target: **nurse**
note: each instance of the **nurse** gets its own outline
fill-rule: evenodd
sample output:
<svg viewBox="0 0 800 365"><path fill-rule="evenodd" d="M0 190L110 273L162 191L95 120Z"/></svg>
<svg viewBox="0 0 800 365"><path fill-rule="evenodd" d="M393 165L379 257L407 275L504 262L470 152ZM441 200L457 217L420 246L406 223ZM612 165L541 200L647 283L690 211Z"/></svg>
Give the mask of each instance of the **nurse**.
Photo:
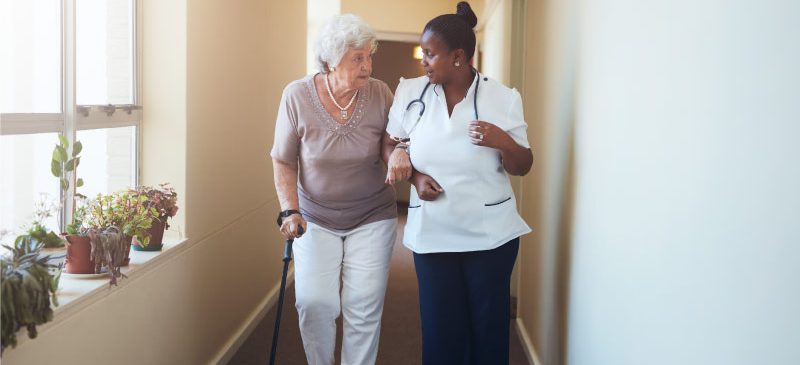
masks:
<svg viewBox="0 0 800 365"><path fill-rule="evenodd" d="M508 364L510 300L510 277L519 247L519 237L532 231L518 214L514 195L507 174L524 175L531 169L533 158L527 138L520 93L478 73L471 65L476 43L473 29L478 19L465 1L457 4L457 13L438 16L426 24L421 39L425 76L399 81L384 138L383 154L389 165L386 182L391 184L399 180L408 180L412 183L404 243L413 252L419 287L423 345L423 364Z"/></svg>

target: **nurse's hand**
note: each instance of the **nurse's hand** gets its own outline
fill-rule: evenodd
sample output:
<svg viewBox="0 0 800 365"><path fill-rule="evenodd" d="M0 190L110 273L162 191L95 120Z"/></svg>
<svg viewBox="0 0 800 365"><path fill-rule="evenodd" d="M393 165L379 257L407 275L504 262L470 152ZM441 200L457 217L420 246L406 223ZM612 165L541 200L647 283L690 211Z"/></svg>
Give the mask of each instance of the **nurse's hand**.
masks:
<svg viewBox="0 0 800 365"><path fill-rule="evenodd" d="M470 124L468 133L472 144L497 149L502 149L516 143L504 130L491 123L483 121L472 121Z"/></svg>
<svg viewBox="0 0 800 365"><path fill-rule="evenodd" d="M443 190L439 184L431 177L425 174L416 171L411 178L411 183L414 185L420 199L426 201L431 201L436 200Z"/></svg>
<svg viewBox="0 0 800 365"><path fill-rule="evenodd" d="M405 149L401 148L395 148L391 154L387 166L387 175L385 181L386 184L393 185L398 181L406 181L411 177L412 171L412 167L409 156Z"/></svg>
<svg viewBox="0 0 800 365"><path fill-rule="evenodd" d="M281 233L288 239L293 239L302 236L299 232L299 227L302 226L304 233L307 229L307 223L301 214L293 214L283 219L282 224L280 228Z"/></svg>

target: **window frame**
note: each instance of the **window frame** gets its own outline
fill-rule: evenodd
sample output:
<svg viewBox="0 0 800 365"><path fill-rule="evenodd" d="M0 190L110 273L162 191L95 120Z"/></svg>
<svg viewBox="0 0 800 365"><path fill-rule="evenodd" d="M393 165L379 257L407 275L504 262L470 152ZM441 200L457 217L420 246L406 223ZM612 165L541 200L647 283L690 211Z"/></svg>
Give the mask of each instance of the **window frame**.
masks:
<svg viewBox="0 0 800 365"><path fill-rule="evenodd" d="M0 135L51 133L63 133L71 144L75 143L77 131L82 130L136 126L135 137L136 153L133 157L134 174L134 185L138 185L140 172L142 111L141 100L141 1L131 0L132 72L132 104L86 105L79 105L75 102L77 97L76 80L76 37L77 27L76 0L60 0L61 35L61 113L0 113ZM71 220L73 196L66 198L67 206L62 208L60 216L65 223Z"/></svg>

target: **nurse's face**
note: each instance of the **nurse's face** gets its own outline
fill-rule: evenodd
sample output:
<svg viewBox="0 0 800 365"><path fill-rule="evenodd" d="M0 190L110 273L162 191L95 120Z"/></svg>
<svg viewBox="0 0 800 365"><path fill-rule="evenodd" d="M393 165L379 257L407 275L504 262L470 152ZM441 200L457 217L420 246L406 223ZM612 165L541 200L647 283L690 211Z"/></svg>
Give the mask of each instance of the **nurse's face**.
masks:
<svg viewBox="0 0 800 365"><path fill-rule="evenodd" d="M457 60L457 52L449 49L439 36L430 31L425 31L422 36L420 43L423 52L423 56L421 63L431 83L436 84L446 84L452 79L456 69L454 65Z"/></svg>

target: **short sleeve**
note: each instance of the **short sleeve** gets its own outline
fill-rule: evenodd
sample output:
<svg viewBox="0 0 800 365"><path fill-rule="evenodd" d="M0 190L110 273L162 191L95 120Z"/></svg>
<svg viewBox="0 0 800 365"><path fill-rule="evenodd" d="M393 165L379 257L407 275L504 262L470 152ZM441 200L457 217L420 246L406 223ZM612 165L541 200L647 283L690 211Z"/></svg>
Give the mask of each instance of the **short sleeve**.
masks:
<svg viewBox="0 0 800 365"><path fill-rule="evenodd" d="M518 145L527 148L531 148L527 138L527 125L524 119L521 96L517 90L513 88L508 114L507 121L508 123L506 131Z"/></svg>
<svg viewBox="0 0 800 365"><path fill-rule="evenodd" d="M400 78L400 80L394 96L394 100L388 114L388 123L386 131L391 137L402 138L408 138L408 133L404 129L402 125L402 119L404 112L403 107L404 101L400 100L402 97L406 82L405 78Z"/></svg>
<svg viewBox="0 0 800 365"><path fill-rule="evenodd" d="M274 143L271 152L271 156L273 159L288 163L296 163L299 156L300 138L298 131L297 111L293 104L289 95L290 85L284 91L281 100L276 120Z"/></svg>
<svg viewBox="0 0 800 365"><path fill-rule="evenodd" d="M384 105L383 116L387 116L386 122L388 126L388 118L393 102L393 94L386 83L381 82L381 86L382 96L384 99Z"/></svg>

